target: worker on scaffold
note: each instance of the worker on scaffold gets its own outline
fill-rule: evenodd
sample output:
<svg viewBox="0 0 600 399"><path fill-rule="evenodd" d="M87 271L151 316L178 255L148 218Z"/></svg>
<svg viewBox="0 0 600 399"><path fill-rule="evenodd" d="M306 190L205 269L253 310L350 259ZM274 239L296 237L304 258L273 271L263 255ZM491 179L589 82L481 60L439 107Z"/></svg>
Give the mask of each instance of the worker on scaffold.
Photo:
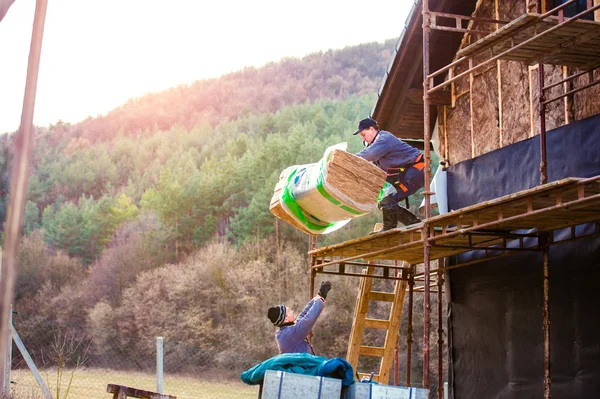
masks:
<svg viewBox="0 0 600 399"><path fill-rule="evenodd" d="M365 148L355 155L372 162L381 169L387 173L387 181L396 191L383 196L378 205L383 214L383 227L381 231L389 230L397 227L398 222L406 226L420 222L419 218L407 209L401 206L400 202L417 191L424 186L424 157L420 150L416 149L387 131L381 130L375 120L370 117L359 121L358 130L352 134L362 136Z"/></svg>

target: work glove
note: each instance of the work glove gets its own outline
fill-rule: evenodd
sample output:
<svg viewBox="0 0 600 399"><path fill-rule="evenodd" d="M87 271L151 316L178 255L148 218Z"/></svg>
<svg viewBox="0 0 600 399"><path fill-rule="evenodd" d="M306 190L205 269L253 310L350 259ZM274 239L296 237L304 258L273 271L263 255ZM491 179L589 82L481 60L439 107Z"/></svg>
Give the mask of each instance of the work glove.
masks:
<svg viewBox="0 0 600 399"><path fill-rule="evenodd" d="M321 284L318 294L319 295L325 299L326 299L328 293L332 287L332 286L331 282L327 281L323 281Z"/></svg>

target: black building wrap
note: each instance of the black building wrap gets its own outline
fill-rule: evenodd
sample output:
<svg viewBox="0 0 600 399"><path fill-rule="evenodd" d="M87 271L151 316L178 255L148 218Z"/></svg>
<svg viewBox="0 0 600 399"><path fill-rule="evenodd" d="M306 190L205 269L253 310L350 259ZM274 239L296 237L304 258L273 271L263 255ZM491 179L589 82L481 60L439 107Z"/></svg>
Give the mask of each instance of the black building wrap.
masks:
<svg viewBox="0 0 600 399"><path fill-rule="evenodd" d="M448 276L447 293L450 305L449 328L450 357L449 374L452 397L459 399L543 398L543 390L542 255L536 252L520 252L498 259L482 262L472 266L450 270ZM551 246L549 254L550 294L551 394L553 398L600 398L600 238L584 238L577 241ZM448 168L448 197L450 209L457 209L534 187L540 182L540 160L539 135ZM547 133L548 182L567 177L592 177L600 174L600 114L556 129ZM470 252L450 259L451 264L466 262L481 254ZM578 226L577 236L593 234L594 225ZM568 231L554 232L555 240L568 237Z"/></svg>

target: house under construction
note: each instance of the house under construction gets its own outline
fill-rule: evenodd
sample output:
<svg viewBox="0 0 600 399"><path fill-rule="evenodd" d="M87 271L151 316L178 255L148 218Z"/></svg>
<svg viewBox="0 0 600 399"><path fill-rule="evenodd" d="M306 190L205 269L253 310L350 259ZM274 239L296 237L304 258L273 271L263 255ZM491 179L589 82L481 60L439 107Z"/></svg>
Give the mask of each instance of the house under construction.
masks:
<svg viewBox="0 0 600 399"><path fill-rule="evenodd" d="M422 223L319 248L313 238L310 293L312 297L316 273L360 276L361 281L347 358L356 367L359 356L381 357L378 380L387 384L398 338L407 340L407 363L411 361L413 294L419 290L424 293L423 386L437 386L431 397L442 397L442 336L447 332L449 393L451 398L583 398L600 397L600 326L598 318L600 266L600 85L600 0L415 0L372 113L382 128L404 139L423 140L426 163L424 219ZM431 147L440 157L447 180L448 213L431 216ZM370 301L392 301L390 319L378 320L366 317ZM362 342L365 328L387 330L383 347L370 346ZM441 295L437 295L438 326L431 326L431 288L446 295L448 308L442 309ZM372 291L373 278L396 280L395 292ZM397 336L406 291L408 304L407 337ZM437 365L430 363L430 345L437 340ZM437 366L438 382L431 381L430 370ZM407 366L406 384L410 385L411 366ZM423 264L423 272L417 273L416 264ZM354 271L357 265L365 268L361 274Z"/></svg>

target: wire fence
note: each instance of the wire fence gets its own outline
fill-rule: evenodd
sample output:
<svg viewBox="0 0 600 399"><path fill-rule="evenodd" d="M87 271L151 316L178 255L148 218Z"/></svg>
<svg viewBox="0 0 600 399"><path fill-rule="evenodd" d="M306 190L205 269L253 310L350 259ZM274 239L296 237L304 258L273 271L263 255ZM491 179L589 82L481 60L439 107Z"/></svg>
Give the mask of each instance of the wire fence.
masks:
<svg viewBox="0 0 600 399"><path fill-rule="evenodd" d="M38 316L30 316L17 313L13 315L13 325L38 369L54 399L79 398L109 398L111 394L107 393L107 384L117 384L157 392L157 337L142 338L107 330L93 329L69 323L61 323ZM239 377L242 372L262 360L244 358L232 353L225 353L200 349L164 338L163 349L163 393L182 399L229 398L257 398L258 387L245 385ZM19 350L13 343L11 373L11 398L16 399L33 399L44 398L42 391Z"/></svg>

